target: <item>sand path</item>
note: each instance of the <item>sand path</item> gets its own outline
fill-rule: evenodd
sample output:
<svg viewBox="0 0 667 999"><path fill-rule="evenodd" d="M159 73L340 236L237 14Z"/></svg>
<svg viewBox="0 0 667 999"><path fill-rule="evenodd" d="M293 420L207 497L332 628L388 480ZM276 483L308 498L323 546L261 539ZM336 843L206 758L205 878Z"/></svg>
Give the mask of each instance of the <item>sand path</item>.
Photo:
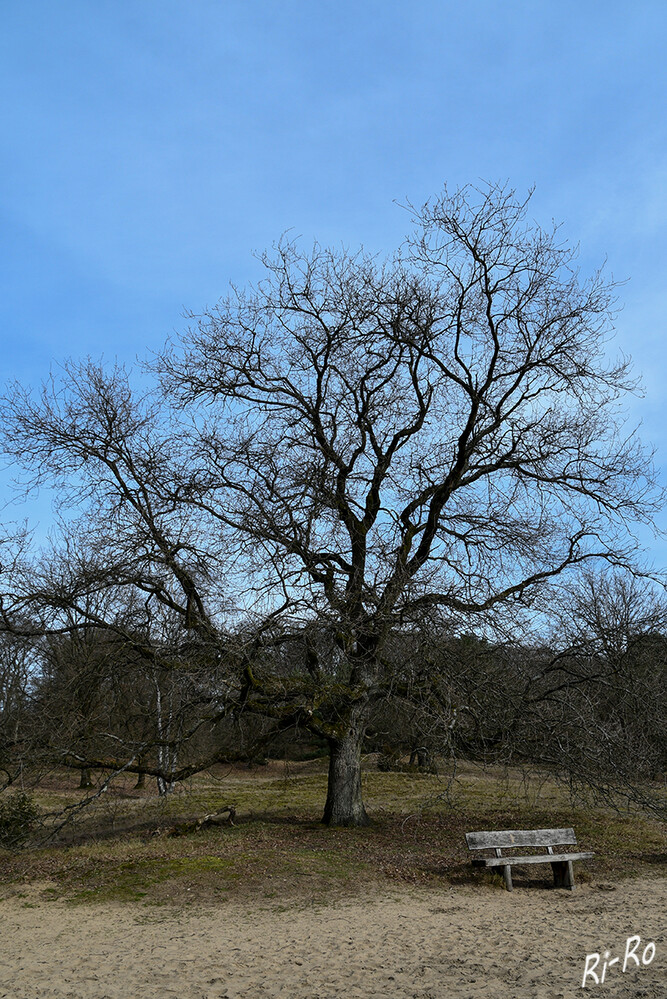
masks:
<svg viewBox="0 0 667 999"><path fill-rule="evenodd" d="M575 892L534 888L506 892L485 886L435 890L403 890L333 903L250 911L234 903L203 911L134 905L69 905L43 899L35 888L31 895L1 901L0 997L7 999L315 999L459 999L567 999L588 994L627 999L667 997L667 880L624 881L611 891L595 885L578 887ZM586 991L581 986L587 952L608 950L622 961L608 970L605 984L596 985L590 976ZM627 937L640 935L639 957L650 940L656 944L651 964L620 971Z"/></svg>

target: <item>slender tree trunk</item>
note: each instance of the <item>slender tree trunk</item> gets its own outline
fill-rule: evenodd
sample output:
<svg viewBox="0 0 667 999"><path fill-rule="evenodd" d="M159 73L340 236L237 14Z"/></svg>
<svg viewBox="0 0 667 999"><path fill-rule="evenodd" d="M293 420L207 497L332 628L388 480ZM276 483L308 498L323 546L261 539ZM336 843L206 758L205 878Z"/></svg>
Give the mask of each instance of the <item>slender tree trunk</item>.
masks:
<svg viewBox="0 0 667 999"><path fill-rule="evenodd" d="M361 757L362 745L366 726L361 722L351 724L341 738L329 738L329 752L328 790L323 819L324 824L334 826L364 826L370 823L363 803L361 783Z"/></svg>
<svg viewBox="0 0 667 999"><path fill-rule="evenodd" d="M160 687L159 680L156 675L155 681L156 695L156 720L157 732L160 739L169 738L172 734L173 702L173 686L168 701L169 709L166 721L163 716L163 709L162 692ZM175 768L177 759L177 751L161 743L157 749L158 766L165 772L173 772ZM162 796L172 793L175 786L174 782L158 775L157 779L158 795Z"/></svg>

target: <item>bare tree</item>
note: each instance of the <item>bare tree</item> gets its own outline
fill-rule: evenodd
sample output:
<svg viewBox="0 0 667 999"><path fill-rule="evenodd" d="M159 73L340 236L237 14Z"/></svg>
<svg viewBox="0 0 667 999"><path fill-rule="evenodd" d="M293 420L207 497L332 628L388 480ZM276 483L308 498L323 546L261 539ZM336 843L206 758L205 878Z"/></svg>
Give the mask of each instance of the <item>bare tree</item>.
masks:
<svg viewBox="0 0 667 999"><path fill-rule="evenodd" d="M534 757L543 760L580 788L588 786L612 801L622 796L664 817L666 813L664 790L667 777L667 744L664 721L667 708L667 601L650 580L618 572L604 574L589 571L564 593L556 618L557 624L539 680L532 685L527 714L539 736L540 746Z"/></svg>
<svg viewBox="0 0 667 999"><path fill-rule="evenodd" d="M178 348L167 351L157 365L168 397L191 421L179 434L189 456L174 492L210 518L231 539L246 581L247 609L259 619L271 612L289 624L316 619L330 631L333 653L324 660L313 647L300 683L277 685L271 669L246 669L245 698L258 706L285 703L291 715L330 741L329 787L323 820L350 826L367 822L361 791L360 756L369 713L386 680L385 649L392 633L428 608L442 607L453 615L483 614L513 601L526 603L539 585L594 558L625 565L635 555L627 524L650 520L656 501L649 458L622 424L618 406L634 385L625 362L610 363L604 349L612 328L613 289L598 275L580 280L573 250L561 244L556 230L545 231L527 220L527 204L500 187L445 194L414 213L418 228L401 253L387 262L320 249L304 255L290 242L279 243L275 257L263 257L268 278L254 290L234 294L194 321Z"/></svg>
<svg viewBox="0 0 667 999"><path fill-rule="evenodd" d="M11 784L20 776L25 757L26 730L29 726L33 660L29 642L6 635L0 635L0 791Z"/></svg>
<svg viewBox="0 0 667 999"><path fill-rule="evenodd" d="M621 423L619 405L634 385L624 362L609 363L604 345L612 330L613 289L598 274L581 281L574 268L575 252L527 219L527 206L501 187L445 194L414 213L418 227L401 252L387 262L315 248L306 255L288 241L263 258L268 277L258 288L236 293L193 321L191 330L156 362L164 395L133 396L123 370L71 363L36 396L15 385L2 411L6 451L27 470L27 486L56 485L64 509L59 542L38 560L17 549L6 571L0 609L4 629L18 636L66 634L85 627L106 628L146 661L168 666L170 651L149 625L168 616L179 624L170 652L194 679L187 703L199 704L200 718L188 723L191 734L231 712L262 712L279 729L300 726L329 740L330 758L325 822L346 825L366 823L359 759L370 713L397 677L396 638L432 612L466 620L526 606L545 582L596 559L623 566L635 556L628 525L649 521L657 502L649 457ZM175 741L163 731L149 747L127 741L123 770L151 773L167 784L215 759L174 763ZM135 761L162 747L151 767ZM105 765L105 758L78 760L78 767Z"/></svg>
<svg viewBox="0 0 667 999"><path fill-rule="evenodd" d="M4 405L5 450L22 464L26 489L48 484L56 489L60 516L56 538L36 554L21 534L7 538L1 572L0 613L4 632L27 641L48 637L38 648L41 680L43 716L50 719L50 743L55 759L81 770L83 778L92 767L152 774L165 787L211 762L210 756L178 761L179 750L206 724L225 714L226 685L220 678L226 666L219 653L230 644L220 623L224 609L226 551L220 531L212 538L200 510L180 503L173 484L183 476L168 420L151 398L131 394L127 374L119 367L106 372L92 362L69 363L35 395L15 384ZM143 724L123 685L133 670L150 720ZM76 692L77 712L70 696L66 706L49 678L56 652L59 692ZM124 703L128 717L124 726L119 723L119 703ZM205 598L218 614L215 623L205 604ZM59 725L52 714L60 710Z"/></svg>

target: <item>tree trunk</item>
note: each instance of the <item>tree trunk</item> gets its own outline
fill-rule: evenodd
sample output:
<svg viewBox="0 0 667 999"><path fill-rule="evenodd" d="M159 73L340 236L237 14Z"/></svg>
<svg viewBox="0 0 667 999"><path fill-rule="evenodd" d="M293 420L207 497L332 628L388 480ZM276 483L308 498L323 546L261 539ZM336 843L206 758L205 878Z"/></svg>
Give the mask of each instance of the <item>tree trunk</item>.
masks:
<svg viewBox="0 0 667 999"><path fill-rule="evenodd" d="M363 804L361 784L361 754L365 725L352 724L342 738L329 738L329 752L328 790L323 819L324 823L331 826L364 826L370 823Z"/></svg>
<svg viewBox="0 0 667 999"><path fill-rule="evenodd" d="M430 755L427 749L423 747L419 747L412 750L409 762L409 766L414 766L416 762L418 768L426 769L430 764Z"/></svg>
<svg viewBox="0 0 667 999"><path fill-rule="evenodd" d="M82 769L80 775L80 780L79 789L88 789L94 787L93 783L90 769Z"/></svg>
<svg viewBox="0 0 667 999"><path fill-rule="evenodd" d="M145 780L146 776L144 772L140 772L137 777L137 780L134 789L143 789L145 786ZM143 766L143 760L139 757L138 763L140 767Z"/></svg>
<svg viewBox="0 0 667 999"><path fill-rule="evenodd" d="M157 779L157 783L158 793L160 797L173 793L175 786L175 782L166 780L162 777L158 776Z"/></svg>

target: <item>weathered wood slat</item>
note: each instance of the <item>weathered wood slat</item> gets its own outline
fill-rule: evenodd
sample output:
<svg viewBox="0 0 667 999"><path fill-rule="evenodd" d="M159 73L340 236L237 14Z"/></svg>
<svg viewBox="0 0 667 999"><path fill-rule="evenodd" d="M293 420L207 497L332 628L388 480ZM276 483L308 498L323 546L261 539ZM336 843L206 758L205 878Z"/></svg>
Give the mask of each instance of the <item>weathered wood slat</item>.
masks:
<svg viewBox="0 0 667 999"><path fill-rule="evenodd" d="M573 828L567 829L510 830L500 831L484 831L467 833L465 837L469 850L475 850L482 849L533 846L542 847L558 845L576 845L577 841Z"/></svg>
<svg viewBox="0 0 667 999"><path fill-rule="evenodd" d="M520 855L484 858L476 858L471 861L474 866L485 867L491 867L511 865L520 866L518 865L552 862L550 863L569 862L574 860L587 859L593 858L594 854L589 852L582 852L580 853L569 853L538 855Z"/></svg>

